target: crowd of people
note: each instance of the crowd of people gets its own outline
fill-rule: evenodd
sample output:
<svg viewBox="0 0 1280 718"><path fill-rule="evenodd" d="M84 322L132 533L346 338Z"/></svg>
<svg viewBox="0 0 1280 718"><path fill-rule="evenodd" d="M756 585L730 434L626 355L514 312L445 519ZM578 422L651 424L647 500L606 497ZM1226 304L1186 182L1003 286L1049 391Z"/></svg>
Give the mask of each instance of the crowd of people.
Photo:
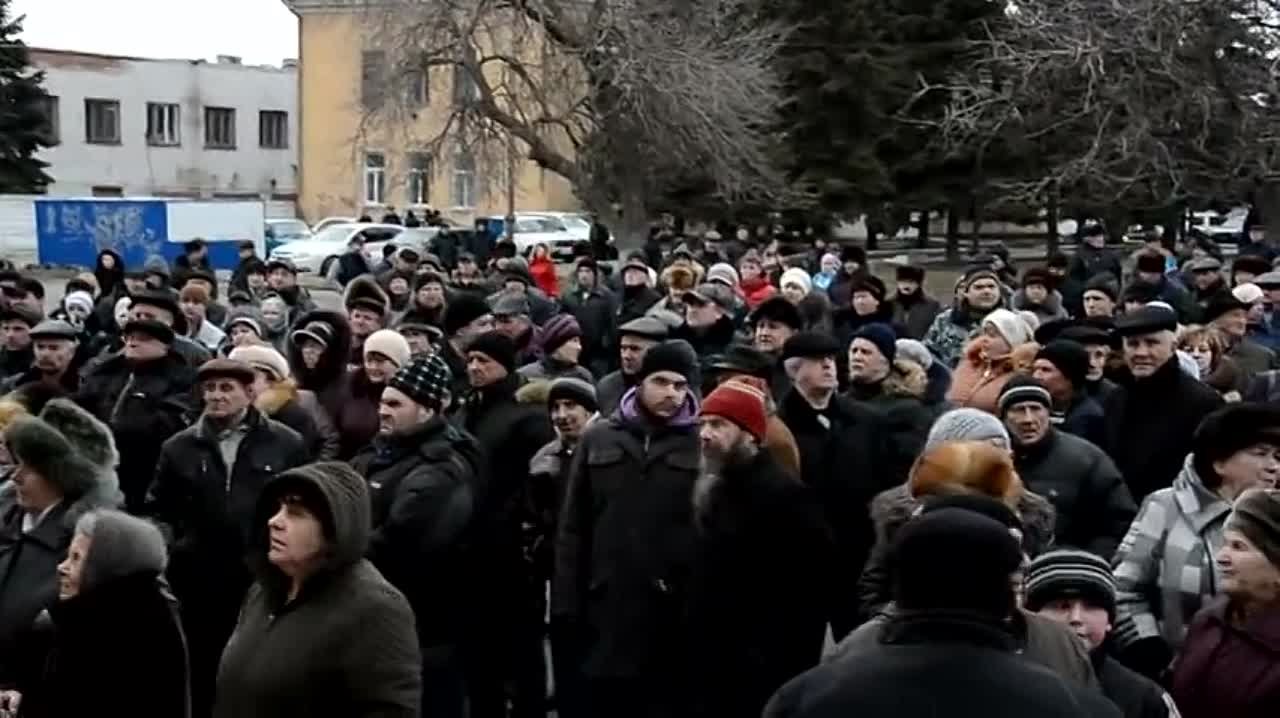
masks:
<svg viewBox="0 0 1280 718"><path fill-rule="evenodd" d="M889 283L872 272L865 251L810 234L798 255L744 229L726 238L713 231L663 248L658 237L612 266L579 256L566 283L543 246L524 259L500 244L491 258L395 245L372 267L357 239L337 263L342 308L319 309L287 259L260 259L249 244L227 286L210 269L205 245L193 241L172 266L157 257L136 268L106 248L94 268L67 281L57 302L29 273L0 273L0 716L428 716L434 718L568 718L924 716L1258 717L1280 715L1280 277L1265 246L1225 262L1214 245L1166 246L1158 235L1128 258L1087 229L1075 252L1020 271L1003 248L973 258L947 297L930 297L924 266L898 262Z"/></svg>

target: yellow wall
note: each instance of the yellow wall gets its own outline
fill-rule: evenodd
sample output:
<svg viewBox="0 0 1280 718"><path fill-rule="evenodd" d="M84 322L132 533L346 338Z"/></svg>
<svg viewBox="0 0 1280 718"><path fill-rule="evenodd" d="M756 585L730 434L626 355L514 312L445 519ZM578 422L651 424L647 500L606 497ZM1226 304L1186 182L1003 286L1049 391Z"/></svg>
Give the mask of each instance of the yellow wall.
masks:
<svg viewBox="0 0 1280 718"><path fill-rule="evenodd" d="M387 160L386 203L394 206L402 215L407 206L406 153L422 149L419 143L437 136L450 111L452 73L440 67L430 77L430 99L415 121L398 111L392 122L371 122L361 104L361 59L364 48L362 25L359 15L342 11L322 14L306 13L299 16L300 206L306 219L313 222L330 215L356 216L364 211L363 166L365 151L383 152ZM473 211L452 207L453 151L447 146L433 158L429 205L459 223L468 224L477 216L506 213L508 203L506 173L505 148L493 147L476 156L477 200ZM566 180L524 159L522 146L517 145L515 200L517 210L573 210L581 207ZM381 210L368 208L376 220Z"/></svg>

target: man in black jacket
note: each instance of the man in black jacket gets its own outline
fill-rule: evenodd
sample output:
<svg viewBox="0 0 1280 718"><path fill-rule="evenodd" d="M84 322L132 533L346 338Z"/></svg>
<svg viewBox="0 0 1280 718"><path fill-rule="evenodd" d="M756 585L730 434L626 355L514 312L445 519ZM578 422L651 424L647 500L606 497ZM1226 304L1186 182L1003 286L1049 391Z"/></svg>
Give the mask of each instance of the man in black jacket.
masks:
<svg viewBox="0 0 1280 718"><path fill-rule="evenodd" d="M639 317L619 326L618 335L619 369L604 376L597 384L598 399L601 415L610 416L617 407L625 393L639 383L639 372L644 355L649 349L665 340L668 335L668 327L661 321L652 317Z"/></svg>
<svg viewBox="0 0 1280 718"><path fill-rule="evenodd" d="M217 358L202 365L197 373L205 408L197 422L164 442L144 511L164 529L171 546L168 576L180 603L190 654L193 716L205 715L211 709L213 685L223 647L235 626L237 614L251 579L244 560L254 530L255 510L264 486L278 473L307 462L307 451L298 432L265 417L252 404L253 369L246 363Z"/></svg>
<svg viewBox="0 0 1280 718"><path fill-rule="evenodd" d="M1122 711L1125 718L1169 718L1178 714L1171 709L1172 701L1158 684L1126 667L1108 655L1106 640L1116 621L1116 584L1109 565L1104 559L1086 552L1061 549L1045 553L1033 559L1026 573L1026 609L1069 626L1078 637L1086 643L1104 695Z"/></svg>
<svg viewBox="0 0 1280 718"><path fill-rule="evenodd" d="M800 453L803 481L817 492L833 534L836 551L829 570L834 582L828 606L814 606L828 613L834 637L838 640L866 619L860 613L857 588L860 569L865 564L875 537L868 509L871 499L881 491L901 483L905 477L893 473L882 457L887 443L875 412L837 393L835 361L841 350L832 337L810 331L793 336L784 349L783 360L794 387L780 403L778 416L791 429Z"/></svg>
<svg viewBox="0 0 1280 718"><path fill-rule="evenodd" d="M374 442L351 460L352 467L369 481L373 524L369 557L387 580L403 592L413 608L423 661L423 714L443 718L464 718L467 694L459 649L466 597L463 587L466 531L470 527L482 468L481 450L473 437L445 420L441 409L448 404L451 381L449 368L438 355L414 361L398 371L383 391L379 408L380 431Z"/></svg>
<svg viewBox="0 0 1280 718"><path fill-rule="evenodd" d="M644 316L649 309L661 299L661 295L649 284L650 268L642 258L632 257L622 266L620 277L622 282L620 302L617 311L617 324L622 325Z"/></svg>
<svg viewBox="0 0 1280 718"><path fill-rule="evenodd" d="M1100 404L1086 394L1085 388L1090 367L1089 351L1077 342L1065 339L1056 339L1045 344L1036 355L1032 373L1049 391L1053 400L1051 419L1054 426L1065 432L1087 440L1100 447L1106 441L1105 422Z"/></svg>
<svg viewBox="0 0 1280 718"><path fill-rule="evenodd" d="M1173 312L1158 306L1146 306L1116 320L1116 331L1123 341L1126 367L1116 378L1120 388L1107 397L1103 405L1107 431L1106 449L1123 475L1135 500L1140 502L1153 491L1170 486L1182 468L1185 454L1182 448L1190 446L1193 435L1202 418L1224 403L1216 391L1182 371L1174 351L1177 318Z"/></svg>
<svg viewBox="0 0 1280 718"><path fill-rule="evenodd" d="M22 305L14 305L0 309L0 379L23 373L29 369L34 359L34 353L30 331L42 321L42 315Z"/></svg>
<svg viewBox="0 0 1280 718"><path fill-rule="evenodd" d="M1135 503L1119 472L1109 457L1094 444L1052 426L1050 411L1052 402L1049 390L1036 379L1018 376L1009 381L999 398L999 409L1013 442L1015 463L1019 475L1030 490L1048 499L1056 509L1055 536L1057 543L1089 551L1109 561L1136 514Z"/></svg>
<svg viewBox="0 0 1280 718"><path fill-rule="evenodd" d="M576 263L574 287L561 298L565 309L575 317L581 328L583 349L578 363L587 368L598 378L607 373L613 365L615 358L612 354L617 328L615 321L617 301L613 294L601 286L598 267L594 259L585 256Z"/></svg>
<svg viewBox="0 0 1280 718"><path fill-rule="evenodd" d="M571 469L555 550L556 568L552 585L552 620L562 638L556 658L584 676L584 707L568 717L651 718L679 714L687 709L687 669L685 611L695 539L691 494L701 464L696 429L698 406L689 386L697 366L687 347L677 342L665 342L648 350L642 363L640 384L625 395L614 415L593 424L583 436Z"/></svg>

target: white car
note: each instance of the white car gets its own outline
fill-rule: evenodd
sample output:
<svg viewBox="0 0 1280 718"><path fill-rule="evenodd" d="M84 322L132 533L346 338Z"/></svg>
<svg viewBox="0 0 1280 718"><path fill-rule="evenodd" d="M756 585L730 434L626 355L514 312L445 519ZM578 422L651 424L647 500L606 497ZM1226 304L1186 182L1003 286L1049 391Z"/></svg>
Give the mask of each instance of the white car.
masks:
<svg viewBox="0 0 1280 718"><path fill-rule="evenodd" d="M1244 227L1249 211L1247 207L1237 207L1224 214L1214 211L1205 211L1193 212L1186 222L1186 230L1188 234L1200 234L1218 242L1236 242L1244 235Z"/></svg>
<svg viewBox="0 0 1280 718"><path fill-rule="evenodd" d="M516 213L513 237L517 252L522 255L528 255L537 244L546 244L554 256L571 257L574 245L581 241L557 218L543 214L534 214Z"/></svg>
<svg viewBox="0 0 1280 718"><path fill-rule="evenodd" d="M381 257L380 244L394 239L406 230L401 226L395 225L356 223L340 223L329 225L309 238L280 245L273 250L268 258L289 259L300 272L308 272L329 275L332 263L345 251L353 236L362 235L366 243L365 255L369 258L369 245L375 245L380 249L370 259L371 267Z"/></svg>
<svg viewBox="0 0 1280 718"><path fill-rule="evenodd" d="M570 234L578 241L590 241L593 225L589 217L583 213L551 211L542 212L519 212L516 217L527 216L543 216L557 220L566 230Z"/></svg>
<svg viewBox="0 0 1280 718"><path fill-rule="evenodd" d="M322 219L311 227L313 233L318 233L322 230L336 224L352 224L357 222L357 218L353 217L331 216Z"/></svg>

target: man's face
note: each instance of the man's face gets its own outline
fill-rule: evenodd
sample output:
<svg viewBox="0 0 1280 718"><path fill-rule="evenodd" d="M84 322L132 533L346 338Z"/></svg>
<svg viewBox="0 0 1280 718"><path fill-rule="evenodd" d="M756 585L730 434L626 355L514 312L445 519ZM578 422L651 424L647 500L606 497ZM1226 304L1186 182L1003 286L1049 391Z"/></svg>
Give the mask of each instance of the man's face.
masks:
<svg viewBox="0 0 1280 718"><path fill-rule="evenodd" d="M309 369L315 369L318 365L324 353L324 347L318 342L312 339L304 338L301 343L300 350L304 365Z"/></svg>
<svg viewBox="0 0 1280 718"><path fill-rule="evenodd" d="M856 275L861 269L861 264L856 261L846 261L842 263L842 267L846 275Z"/></svg>
<svg viewBox="0 0 1280 718"><path fill-rule="evenodd" d="M296 276L285 268L277 267L270 271L268 277L268 283L273 289L282 290L291 288L296 285Z"/></svg>
<svg viewBox="0 0 1280 718"><path fill-rule="evenodd" d="M1101 646L1112 627L1107 609L1092 605L1084 599L1076 597L1058 599L1047 603L1038 611L1039 615L1067 625L1076 635L1086 643L1091 651Z"/></svg>
<svg viewBox="0 0 1280 718"><path fill-rule="evenodd" d="M1214 320L1213 325L1228 336L1236 339L1243 338L1247 332L1248 318L1248 312L1244 309L1232 309Z"/></svg>
<svg viewBox="0 0 1280 718"><path fill-rule="evenodd" d="M908 279L898 279L896 283L896 290L899 295L904 296L913 296L918 292L920 287L919 283L914 280Z"/></svg>
<svg viewBox="0 0 1280 718"><path fill-rule="evenodd" d="M803 391L827 391L836 389L837 383L836 361L834 355L820 358L803 357L798 361L794 381L795 385Z"/></svg>
<svg viewBox="0 0 1280 718"><path fill-rule="evenodd" d="M972 281L965 290L965 300L973 307L982 310L994 308L1000 299L1000 288L995 279L982 277Z"/></svg>
<svg viewBox="0 0 1280 718"><path fill-rule="evenodd" d="M1088 290L1083 295L1083 305L1086 317L1110 317L1114 316L1116 303L1104 292L1096 290Z"/></svg>
<svg viewBox="0 0 1280 718"><path fill-rule="evenodd" d="M30 328L25 322L18 320L6 320L0 324L0 331L3 335L4 345L8 351L21 351L27 349L32 344L29 335Z"/></svg>
<svg viewBox="0 0 1280 718"><path fill-rule="evenodd" d="M593 289L596 285L596 275L595 271L589 267L580 267L576 272L577 281L580 287L587 289Z"/></svg>
<svg viewBox="0 0 1280 718"><path fill-rule="evenodd" d="M33 342L34 350L34 366L45 374L58 374L68 367L75 353L76 343L70 339L60 338L43 337Z"/></svg>
<svg viewBox="0 0 1280 718"><path fill-rule="evenodd" d="M465 341L493 330L494 328L494 317L491 315L484 315L474 320L458 330L456 337Z"/></svg>
<svg viewBox="0 0 1280 718"><path fill-rule="evenodd" d="M420 286L416 294L418 303L425 308L434 309L444 305L445 295L444 287L437 282L432 281Z"/></svg>
<svg viewBox="0 0 1280 718"><path fill-rule="evenodd" d="M1106 239L1105 235L1099 234L1087 234L1082 237L1087 245L1099 249L1104 247Z"/></svg>
<svg viewBox="0 0 1280 718"><path fill-rule="evenodd" d="M508 375L507 369L484 353L478 352L468 352L466 357L468 378L469 383L472 388L482 388L496 383L505 379Z"/></svg>
<svg viewBox="0 0 1280 718"><path fill-rule="evenodd" d="M243 346L255 344L258 340L258 335L250 328L242 324L235 324L227 332L233 346Z"/></svg>
<svg viewBox="0 0 1280 718"><path fill-rule="evenodd" d="M385 384L399 369L398 365L388 357L376 351L370 351L364 353L363 366L367 378L374 384Z"/></svg>
<svg viewBox="0 0 1280 718"><path fill-rule="evenodd" d="M688 380L678 373L667 371L658 371L646 377L640 386L639 395L640 402L653 416L663 419L670 419L678 413L688 397Z"/></svg>
<svg viewBox="0 0 1280 718"><path fill-rule="evenodd" d="M628 287L639 287L647 284L648 276L646 271L636 267L625 269L623 276L624 285Z"/></svg>
<svg viewBox="0 0 1280 718"><path fill-rule="evenodd" d="M349 319L350 327L354 336L359 337L365 337L382 328L382 321L380 316L376 313L370 310L362 308L355 308L350 310Z"/></svg>
<svg viewBox="0 0 1280 718"><path fill-rule="evenodd" d="M1074 390L1073 386L1064 374L1050 360L1041 358L1035 360L1033 365L1032 376L1037 380L1046 385L1055 402L1064 404L1069 401Z"/></svg>
<svg viewBox="0 0 1280 718"><path fill-rule="evenodd" d="M558 399L550 406L550 418L559 438L563 441L572 443L577 441L590 418L590 414L586 408L574 401L563 399Z"/></svg>
<svg viewBox="0 0 1280 718"><path fill-rule="evenodd" d="M852 293L851 298L851 305L855 312L860 316L867 316L875 313L879 308L879 301L872 292L860 290Z"/></svg>
<svg viewBox="0 0 1280 718"><path fill-rule="evenodd" d="M517 315L495 315L493 325L495 330L505 335L514 340L518 340L531 326L531 322L528 315L519 314Z"/></svg>
<svg viewBox="0 0 1280 718"><path fill-rule="evenodd" d="M1092 344L1085 347L1089 358L1089 369L1087 375L1088 381L1096 382L1103 378L1107 361L1111 353L1110 347L1104 345Z"/></svg>
<svg viewBox="0 0 1280 718"><path fill-rule="evenodd" d="M777 353L781 352L787 340L791 338L796 332L792 327L772 319L763 318L756 323L754 335L755 347L761 351L768 353Z"/></svg>
<svg viewBox="0 0 1280 718"><path fill-rule="evenodd" d="M203 303L185 300L180 303L180 308L184 316L191 325L198 325L205 320L207 309Z"/></svg>
<svg viewBox="0 0 1280 718"><path fill-rule="evenodd" d="M685 318L688 325L694 328L705 328L714 325L719 319L722 314L720 307L713 302L707 301L698 302L696 301L690 302L691 295L686 295Z"/></svg>
<svg viewBox="0 0 1280 718"><path fill-rule="evenodd" d="M1048 298L1048 291L1044 284L1033 283L1027 285L1024 289L1024 293L1027 300L1034 304L1041 304Z"/></svg>
<svg viewBox="0 0 1280 718"><path fill-rule="evenodd" d="M730 455L738 447L747 440L748 434L736 424L722 417L714 415L703 415L699 421L699 439L704 456L721 459Z"/></svg>
<svg viewBox="0 0 1280 718"><path fill-rule="evenodd" d="M238 380L226 377L214 377L201 382L201 386L204 403L204 411L206 415L216 419L226 419L236 416L250 405L251 399L248 387Z"/></svg>
<svg viewBox="0 0 1280 718"><path fill-rule="evenodd" d="M1174 350L1174 334L1170 330L1156 333L1124 338L1124 359L1134 377L1143 378L1151 376L1172 358Z"/></svg>
<svg viewBox="0 0 1280 718"><path fill-rule="evenodd" d="M404 296L408 294L410 287L408 282L405 278L397 276L391 279L388 283L388 292L394 296Z"/></svg>
<svg viewBox="0 0 1280 718"><path fill-rule="evenodd" d="M126 291L131 295L145 291L146 287L146 279L130 277L126 277L124 281L125 283Z"/></svg>
<svg viewBox="0 0 1280 718"><path fill-rule="evenodd" d="M11 306L22 306L39 313L43 314L44 308L42 299L31 293L26 293L19 297L10 301Z"/></svg>
<svg viewBox="0 0 1280 718"><path fill-rule="evenodd" d="M411 356L418 357L424 357L429 356L434 352L434 348L427 334L417 331L401 331L402 336L405 338L410 348Z"/></svg>
<svg viewBox="0 0 1280 718"><path fill-rule="evenodd" d="M130 360L137 361L143 361L161 358L167 354L169 346L148 334L140 332L133 332L125 335L123 351L125 357Z"/></svg>
<svg viewBox="0 0 1280 718"><path fill-rule="evenodd" d="M1025 401L1012 404L1005 412L1004 421L1011 434L1024 446L1034 445L1043 439L1050 425L1050 413L1048 408L1040 402L1032 401Z"/></svg>
<svg viewBox="0 0 1280 718"><path fill-rule="evenodd" d="M268 282L267 275L259 272L251 272L246 277L248 287L255 292L259 292L268 286Z"/></svg>
<svg viewBox="0 0 1280 718"><path fill-rule="evenodd" d="M858 383L867 384L875 383L884 379L889 374L889 363L887 359L872 342L862 338L857 338L851 342L849 352L849 370L851 380Z"/></svg>
<svg viewBox="0 0 1280 718"><path fill-rule="evenodd" d="M385 387L382 393L378 409L379 423L379 434L386 435L407 432L429 420L433 413L394 387Z"/></svg>
<svg viewBox="0 0 1280 718"><path fill-rule="evenodd" d="M644 356L647 351L658 343L656 340L632 335L623 335L619 341L620 367L624 375L634 375L639 371Z"/></svg>
<svg viewBox="0 0 1280 718"><path fill-rule="evenodd" d="M1192 273L1192 281L1195 287L1202 290L1208 289L1216 283L1220 276L1219 272L1215 270L1201 270Z"/></svg>
<svg viewBox="0 0 1280 718"><path fill-rule="evenodd" d="M167 326L172 327L174 323L175 317L169 310L151 305L136 302L131 306L129 316L131 320L149 320L159 322Z"/></svg>

